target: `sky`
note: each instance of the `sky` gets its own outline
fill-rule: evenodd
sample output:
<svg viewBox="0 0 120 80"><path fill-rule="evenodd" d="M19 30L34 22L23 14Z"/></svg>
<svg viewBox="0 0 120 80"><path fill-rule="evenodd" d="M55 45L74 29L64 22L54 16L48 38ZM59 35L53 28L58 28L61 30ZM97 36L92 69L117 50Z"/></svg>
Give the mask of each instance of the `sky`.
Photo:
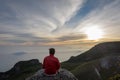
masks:
<svg viewBox="0 0 120 80"><path fill-rule="evenodd" d="M47 45L79 45L103 42L110 41L120 41L120 32L119 34L120 28L120 0L0 0L0 46L15 46L13 45L22 46L30 46L34 45L38 46Z"/></svg>

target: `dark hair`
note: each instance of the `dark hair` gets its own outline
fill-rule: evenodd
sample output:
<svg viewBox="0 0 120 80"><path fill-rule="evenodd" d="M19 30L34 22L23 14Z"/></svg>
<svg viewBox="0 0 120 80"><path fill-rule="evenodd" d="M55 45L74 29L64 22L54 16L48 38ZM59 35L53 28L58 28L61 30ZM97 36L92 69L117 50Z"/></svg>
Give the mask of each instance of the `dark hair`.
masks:
<svg viewBox="0 0 120 80"><path fill-rule="evenodd" d="M49 50L49 54L55 54L55 49L54 48L50 48Z"/></svg>

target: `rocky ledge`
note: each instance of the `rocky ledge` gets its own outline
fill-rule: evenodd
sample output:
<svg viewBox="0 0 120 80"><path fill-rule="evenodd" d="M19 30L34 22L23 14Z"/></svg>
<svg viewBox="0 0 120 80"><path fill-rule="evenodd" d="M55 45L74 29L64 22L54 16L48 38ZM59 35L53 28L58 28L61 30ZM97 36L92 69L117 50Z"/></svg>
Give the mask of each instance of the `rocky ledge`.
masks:
<svg viewBox="0 0 120 80"><path fill-rule="evenodd" d="M60 69L58 73L54 75L48 75L44 74L44 70L42 69L40 70L33 75L34 76L29 77L26 79L24 80L78 80L72 73L65 69Z"/></svg>

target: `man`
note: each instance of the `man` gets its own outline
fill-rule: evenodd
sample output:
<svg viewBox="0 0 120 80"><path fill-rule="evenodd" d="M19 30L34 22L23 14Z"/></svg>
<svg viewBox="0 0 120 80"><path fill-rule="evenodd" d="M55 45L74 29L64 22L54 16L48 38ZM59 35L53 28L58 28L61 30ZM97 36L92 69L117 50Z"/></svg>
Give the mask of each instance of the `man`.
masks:
<svg viewBox="0 0 120 80"><path fill-rule="evenodd" d="M50 48L49 51L49 56L45 57L43 63L43 68L46 70L44 72L49 75L56 74L58 71L60 67L60 63L58 59L54 56L55 52L55 49L54 48Z"/></svg>

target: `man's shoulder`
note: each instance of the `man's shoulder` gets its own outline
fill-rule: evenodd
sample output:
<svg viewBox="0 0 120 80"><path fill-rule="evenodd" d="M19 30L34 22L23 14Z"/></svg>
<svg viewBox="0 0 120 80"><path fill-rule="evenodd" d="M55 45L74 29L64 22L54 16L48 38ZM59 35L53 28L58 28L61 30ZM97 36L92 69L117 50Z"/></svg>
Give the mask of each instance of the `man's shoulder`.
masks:
<svg viewBox="0 0 120 80"><path fill-rule="evenodd" d="M43 59L51 58L55 58L54 59L58 60L58 58L54 56L50 57L52 56L47 56Z"/></svg>
<svg viewBox="0 0 120 80"><path fill-rule="evenodd" d="M43 59L49 58L49 56L47 56Z"/></svg>
<svg viewBox="0 0 120 80"><path fill-rule="evenodd" d="M54 56L55 59L59 59L58 58Z"/></svg>
<svg viewBox="0 0 120 80"><path fill-rule="evenodd" d="M58 61L59 61L57 57L54 56L54 59Z"/></svg>

